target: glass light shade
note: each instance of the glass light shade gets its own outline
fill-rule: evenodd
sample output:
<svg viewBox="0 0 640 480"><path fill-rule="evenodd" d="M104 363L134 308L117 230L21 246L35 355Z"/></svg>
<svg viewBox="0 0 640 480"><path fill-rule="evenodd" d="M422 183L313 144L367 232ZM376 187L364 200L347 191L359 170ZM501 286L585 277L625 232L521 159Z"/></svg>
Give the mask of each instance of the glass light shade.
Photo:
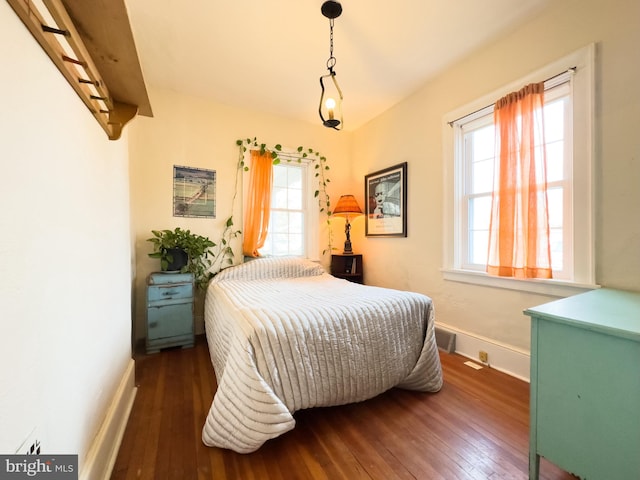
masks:
<svg viewBox="0 0 640 480"><path fill-rule="evenodd" d="M328 74L320 77L321 93L319 108L319 114L324 126L337 130L341 130L343 125L342 108L342 102L343 98L342 93L336 79L336 75L331 66Z"/></svg>

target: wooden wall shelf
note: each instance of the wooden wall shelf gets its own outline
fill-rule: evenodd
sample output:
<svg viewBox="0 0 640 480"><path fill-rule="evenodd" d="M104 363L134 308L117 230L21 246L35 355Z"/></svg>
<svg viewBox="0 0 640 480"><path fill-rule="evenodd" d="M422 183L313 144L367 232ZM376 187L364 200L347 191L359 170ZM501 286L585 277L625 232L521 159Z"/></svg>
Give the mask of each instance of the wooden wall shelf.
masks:
<svg viewBox="0 0 640 480"><path fill-rule="evenodd" d="M112 141L120 138L123 127L137 114L152 117L152 112L133 37L124 0L42 0L46 11L40 11L37 4L31 0L7 0L17 14L94 116Z"/></svg>

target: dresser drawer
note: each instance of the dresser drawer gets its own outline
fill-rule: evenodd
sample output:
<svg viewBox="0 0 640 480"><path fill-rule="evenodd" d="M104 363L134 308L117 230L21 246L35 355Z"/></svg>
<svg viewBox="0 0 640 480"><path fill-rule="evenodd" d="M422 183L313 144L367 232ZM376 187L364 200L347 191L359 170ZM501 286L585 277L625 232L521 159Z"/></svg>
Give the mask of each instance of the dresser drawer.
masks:
<svg viewBox="0 0 640 480"><path fill-rule="evenodd" d="M148 278L148 285L175 284L185 283L189 283L193 281L193 275L190 273L175 273L159 272L155 272L150 274Z"/></svg>
<svg viewBox="0 0 640 480"><path fill-rule="evenodd" d="M147 299L150 304L160 301L167 300L174 300L183 299L190 300L193 296L193 285L190 283L186 284L178 284L156 285L149 285L147 293Z"/></svg>
<svg viewBox="0 0 640 480"><path fill-rule="evenodd" d="M153 340L184 335L193 335L193 329L192 304L177 304L168 306L156 307L150 307L148 310L148 340Z"/></svg>

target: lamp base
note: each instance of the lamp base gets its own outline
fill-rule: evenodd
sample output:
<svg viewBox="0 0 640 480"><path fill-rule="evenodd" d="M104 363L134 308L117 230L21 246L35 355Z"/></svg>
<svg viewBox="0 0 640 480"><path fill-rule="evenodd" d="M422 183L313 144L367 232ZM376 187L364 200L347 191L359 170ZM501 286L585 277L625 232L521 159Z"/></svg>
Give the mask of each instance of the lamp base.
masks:
<svg viewBox="0 0 640 480"><path fill-rule="evenodd" d="M335 119L330 119L328 120L324 120L323 124L325 127L332 128L336 128L341 123L339 120Z"/></svg>
<svg viewBox="0 0 640 480"><path fill-rule="evenodd" d="M353 254L352 245L350 241L348 240L346 241L345 242L344 247L343 254Z"/></svg>

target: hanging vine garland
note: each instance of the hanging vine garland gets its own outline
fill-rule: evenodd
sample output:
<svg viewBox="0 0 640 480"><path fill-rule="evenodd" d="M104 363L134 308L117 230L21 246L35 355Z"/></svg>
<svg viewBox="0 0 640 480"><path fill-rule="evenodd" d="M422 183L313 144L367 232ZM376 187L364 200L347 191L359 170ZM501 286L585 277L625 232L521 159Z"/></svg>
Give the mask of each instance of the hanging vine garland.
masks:
<svg viewBox="0 0 640 480"><path fill-rule="evenodd" d="M317 181L317 188L314 192L314 196L317 200L320 212L326 214L326 220L328 236L327 248L323 250L322 255L333 250L333 235L331 225L332 215L330 197L327 191L327 186L330 181L327 174L330 169L327 163L327 159L314 149L299 146L291 158L288 153L282 151L282 147L279 143L269 148L265 143L258 144L256 137L235 141L239 149L234 192L231 204L231 214L227 219L220 240L208 253L210 263L207 280L212 277L221 270L234 264L235 254L231 245L233 240L242 234L241 230L235 227L233 216L238 189L239 172L250 170L244 159L245 152L250 148L260 149L261 156L268 152L272 158L273 165L280 164L284 159L288 162L296 161L301 164L304 159L313 164L315 171L314 176Z"/></svg>
<svg viewBox="0 0 640 480"><path fill-rule="evenodd" d="M297 157L291 158L287 155L282 155L288 162L296 161L301 164L303 160L307 160L313 164L315 171L314 175L317 181L317 188L314 192L314 196L318 201L319 210L326 215L326 220L328 232L328 243L327 248L323 250L322 255L333 250L333 238L331 226L331 219L332 215L330 197L327 191L327 186L330 181L327 174L330 169L326 157L322 155L317 151L311 148L300 146L297 149ZM272 157L274 166L282 162L280 155L282 153L282 146L277 144L269 148L263 143L258 143L256 137L252 138L238 139L235 144L239 147L238 166L238 170L248 171L249 169L244 160L244 155L248 148L259 148L261 156L268 152Z"/></svg>

